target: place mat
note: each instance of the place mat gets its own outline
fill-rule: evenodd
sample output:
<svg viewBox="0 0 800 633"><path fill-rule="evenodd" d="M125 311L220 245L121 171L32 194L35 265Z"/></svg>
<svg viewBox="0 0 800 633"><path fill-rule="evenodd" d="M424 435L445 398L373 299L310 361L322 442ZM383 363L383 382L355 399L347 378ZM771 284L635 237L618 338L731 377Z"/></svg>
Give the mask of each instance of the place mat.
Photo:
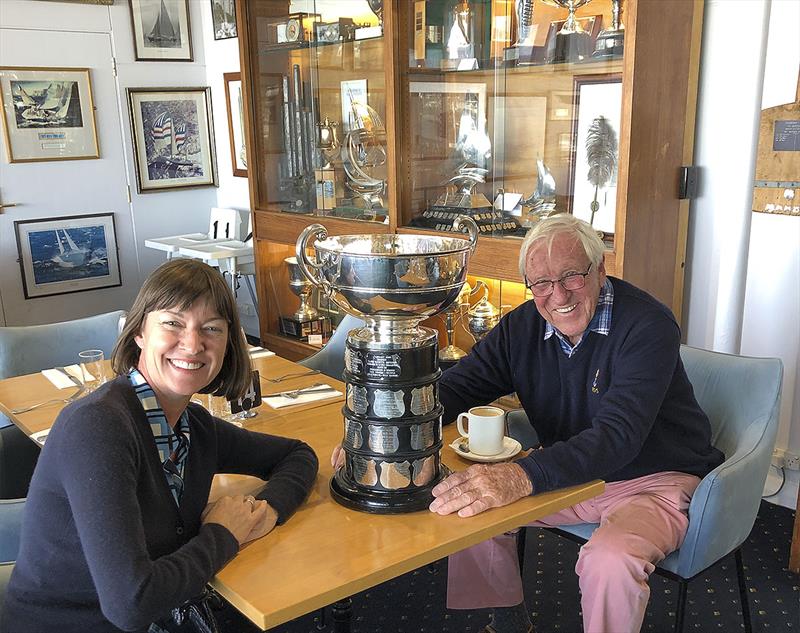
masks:
<svg viewBox="0 0 800 633"><path fill-rule="evenodd" d="M295 398L288 398L280 395L266 396L262 395L262 400L273 409L277 409L285 407L303 404L326 399L336 398L344 394L337 390L329 391L332 387L326 384L321 384L313 389L300 394ZM321 391L321 393L315 393L315 391Z"/></svg>
<svg viewBox="0 0 800 633"><path fill-rule="evenodd" d="M40 371L53 385L60 389L71 388L75 388L77 385L60 371L56 369L48 369ZM76 378L79 382L83 383L83 378L80 366L76 364L63 367L69 374ZM89 382L96 380L92 375L87 373L87 378Z"/></svg>

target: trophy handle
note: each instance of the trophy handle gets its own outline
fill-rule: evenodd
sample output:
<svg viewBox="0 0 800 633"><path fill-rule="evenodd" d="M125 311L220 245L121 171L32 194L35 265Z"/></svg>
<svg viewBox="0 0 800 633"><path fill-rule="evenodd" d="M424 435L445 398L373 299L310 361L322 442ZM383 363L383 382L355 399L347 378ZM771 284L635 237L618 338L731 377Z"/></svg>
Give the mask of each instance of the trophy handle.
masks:
<svg viewBox="0 0 800 633"><path fill-rule="evenodd" d="M323 277L319 273L323 265L308 258L306 250L311 239L313 237L320 241L326 239L328 235L327 229L320 224L313 224L306 227L299 236L296 245L296 256L299 268L308 280L317 286L322 288L326 295L330 295L331 291L330 283Z"/></svg>
<svg viewBox="0 0 800 633"><path fill-rule="evenodd" d="M481 291L483 291L483 296L477 301L475 301L473 305L477 305L481 301L488 298L489 291L487 285L481 280L477 280L476 284L474 288L469 295L471 297ZM468 306L471 307L469 303L468 301Z"/></svg>
<svg viewBox="0 0 800 633"><path fill-rule="evenodd" d="M453 222L453 228L458 231L465 227L468 231L471 244L471 252L474 252L476 246L479 233L479 230L477 225L473 218L465 215L458 215Z"/></svg>

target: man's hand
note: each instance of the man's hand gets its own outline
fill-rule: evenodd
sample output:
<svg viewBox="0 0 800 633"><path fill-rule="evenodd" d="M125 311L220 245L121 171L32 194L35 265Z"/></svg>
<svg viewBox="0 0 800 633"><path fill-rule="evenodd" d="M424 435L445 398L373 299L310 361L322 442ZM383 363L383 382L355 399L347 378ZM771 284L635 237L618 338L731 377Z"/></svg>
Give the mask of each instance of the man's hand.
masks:
<svg viewBox="0 0 800 633"><path fill-rule="evenodd" d="M340 444L335 446L332 452L331 459L331 464L335 470L337 470L344 466L345 460L345 454L344 450Z"/></svg>
<svg viewBox="0 0 800 633"><path fill-rule="evenodd" d="M441 515L449 514L457 511L460 517L471 517L490 508L505 506L532 493L532 484L522 467L514 463L505 463L501 464L487 465L482 464L470 466L467 470L453 474L433 488L432 492L435 498L429 507L431 511Z"/></svg>

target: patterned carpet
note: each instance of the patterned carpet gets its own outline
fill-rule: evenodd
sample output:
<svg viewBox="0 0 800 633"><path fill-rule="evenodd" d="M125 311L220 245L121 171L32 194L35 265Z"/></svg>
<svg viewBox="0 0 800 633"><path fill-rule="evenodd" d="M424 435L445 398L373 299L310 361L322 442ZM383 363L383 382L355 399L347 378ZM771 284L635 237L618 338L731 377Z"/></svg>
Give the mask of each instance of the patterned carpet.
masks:
<svg viewBox="0 0 800 633"><path fill-rule="evenodd" d="M430 567L411 572L353 597L353 633L479 633L488 620L487 611L449 611L445 608L446 560L441 560ZM800 630L800 576L790 573L787 568L794 511L763 501L750 538L742 548L754 631L789 633ZM580 633L582 629L577 578L573 571L578 549L577 545L541 530L528 532L525 575L526 600L538 633ZM743 629L733 556L689 584L685 633L731 632ZM653 574L651 578L651 598L642 631L658 633L672 631L677 595L677 584ZM324 626L318 611L272 629L272 633L333 633L330 609L326 609ZM217 614L222 633L255 633L259 630L230 606Z"/></svg>

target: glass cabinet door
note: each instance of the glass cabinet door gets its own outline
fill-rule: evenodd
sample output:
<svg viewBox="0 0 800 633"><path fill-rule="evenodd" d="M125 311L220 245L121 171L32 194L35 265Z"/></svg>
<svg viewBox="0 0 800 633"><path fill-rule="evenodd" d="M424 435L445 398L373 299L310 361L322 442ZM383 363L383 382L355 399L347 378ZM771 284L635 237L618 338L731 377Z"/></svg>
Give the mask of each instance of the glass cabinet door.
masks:
<svg viewBox="0 0 800 633"><path fill-rule="evenodd" d="M409 0L400 4L407 14L401 22L403 50L407 50L407 67L403 69L402 122L406 170L400 175L403 193L399 225L448 231L455 216L464 212L476 219L483 235L520 238L540 218L556 212L569 212L592 223L612 248L616 222L617 181L622 97L622 59L624 39L624 5L616 0Z"/></svg>
<svg viewBox="0 0 800 633"><path fill-rule="evenodd" d="M255 206L257 210L312 216L326 216L388 223L387 182L386 104L383 30L381 1L370 0L250 0L244 3L250 50L250 84L252 88L252 123L255 140Z"/></svg>

